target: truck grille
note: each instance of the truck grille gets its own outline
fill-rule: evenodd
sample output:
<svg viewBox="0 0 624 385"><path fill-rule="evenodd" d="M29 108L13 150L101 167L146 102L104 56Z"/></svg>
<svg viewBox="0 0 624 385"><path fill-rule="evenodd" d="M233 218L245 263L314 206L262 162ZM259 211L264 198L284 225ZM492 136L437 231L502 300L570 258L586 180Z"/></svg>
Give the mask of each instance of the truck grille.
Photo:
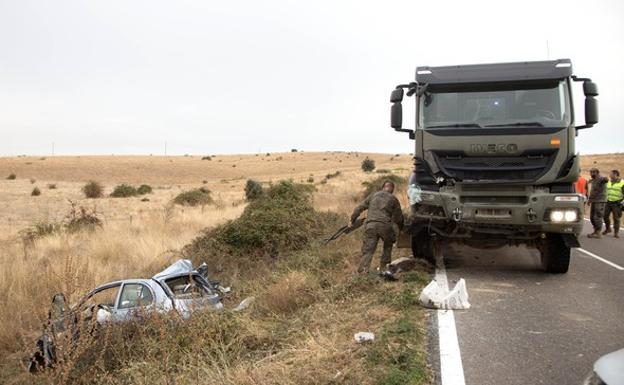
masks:
<svg viewBox="0 0 624 385"><path fill-rule="evenodd" d="M433 152L434 158L441 171L448 176L458 181L533 181L537 179L546 172L551 166L557 154L556 150L547 150L538 153L524 154L519 156L509 157L472 157L462 154L443 152Z"/></svg>

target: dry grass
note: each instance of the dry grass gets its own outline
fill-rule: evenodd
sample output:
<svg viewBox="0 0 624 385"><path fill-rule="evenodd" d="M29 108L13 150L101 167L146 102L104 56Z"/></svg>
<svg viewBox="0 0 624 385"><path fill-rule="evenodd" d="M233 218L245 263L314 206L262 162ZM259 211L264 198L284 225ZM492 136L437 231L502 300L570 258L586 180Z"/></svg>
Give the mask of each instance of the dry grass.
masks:
<svg viewBox="0 0 624 385"><path fill-rule="evenodd" d="M0 158L0 175L16 172L18 179L0 181L0 224L0 308L12 310L0 312L0 352L5 359L0 363L0 383L62 383L71 377L71 369L56 371L51 375L33 377L23 373L24 360L45 321L51 295L62 290L73 300L97 284L121 278L149 277L179 257L179 251L204 229L238 217L245 207L244 184L250 176L266 184L286 178L304 182L312 175L317 179L314 201L315 209L345 214L353 207L355 197L363 191L362 182L379 175L364 175L359 166L366 155L375 160L378 166L406 175L411 163L409 156L393 157L380 154L312 153L286 153L270 155L218 156L207 162L198 157L57 157L38 160L27 158ZM350 276L358 261L359 238L355 235L323 249L319 245L296 253L287 260L264 265L261 260L251 269L235 268L214 273L236 290L225 306L231 306L245 296L254 295L260 299L249 312L234 316L229 313L204 315L171 330L160 328L158 340L147 338L134 339L141 354L138 358L123 350L127 356L110 358L125 363L113 372L97 372L97 383L118 383L119 377L138 384L170 383L174 372L176 383L255 384L382 383L388 365L371 361L370 354L393 355L399 340L389 340L376 347L355 345L352 339L355 331L388 329L404 313L400 307L389 306L379 293L400 295L398 286L377 281L361 282ZM22 242L18 232L38 222L55 223L63 220L70 208L69 200L98 212L103 218L103 227L93 232L54 232L28 243ZM105 197L117 183L150 184L155 187L148 203L139 198L87 200L79 189L94 176L105 186ZM213 194L214 204L195 208L173 206L170 201L181 191L202 186L204 181ZM58 186L33 200L29 178ZM201 349L180 349L180 340L202 339ZM215 328L224 317L238 327L235 331ZM159 342L170 349L165 363ZM337 172L342 173L322 183L323 176ZM425 373L425 369L417 365L418 373ZM413 322L420 324L419 312ZM74 382L89 381L74 377Z"/></svg>

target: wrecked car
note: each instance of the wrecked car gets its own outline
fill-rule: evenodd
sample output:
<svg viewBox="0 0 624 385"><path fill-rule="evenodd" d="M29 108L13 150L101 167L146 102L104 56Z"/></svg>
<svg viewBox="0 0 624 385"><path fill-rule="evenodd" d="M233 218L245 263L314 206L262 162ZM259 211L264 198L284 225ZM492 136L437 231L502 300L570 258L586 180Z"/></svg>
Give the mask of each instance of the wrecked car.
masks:
<svg viewBox="0 0 624 385"><path fill-rule="evenodd" d="M180 259L150 279L126 279L103 284L90 291L75 304L67 308L64 294L58 294L53 297L51 310L48 315L48 323L42 335L37 342L37 351L33 354L29 366L29 372L35 372L39 369L53 366L56 359L54 341L61 336L77 341L79 330L78 325L89 324L99 327L108 324L140 319L151 312L164 313L176 312L184 319L189 318L192 312L206 309L219 310L223 308L222 295L229 292L229 288L223 287L216 281L211 281L207 275L207 267L205 263L194 269L190 260Z"/></svg>

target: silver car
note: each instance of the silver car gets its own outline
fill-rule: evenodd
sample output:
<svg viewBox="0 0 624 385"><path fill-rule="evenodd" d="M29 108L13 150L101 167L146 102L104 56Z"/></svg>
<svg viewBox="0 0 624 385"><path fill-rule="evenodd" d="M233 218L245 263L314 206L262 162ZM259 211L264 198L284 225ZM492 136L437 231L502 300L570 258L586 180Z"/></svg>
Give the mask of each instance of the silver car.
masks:
<svg viewBox="0 0 624 385"><path fill-rule="evenodd" d="M33 353L29 366L29 371L33 372L52 366L56 360L56 350L54 342L62 335L71 336L70 340L75 340L80 332L80 325L95 322L100 326L139 319L152 312L163 313L175 312L185 319L189 318L192 312L206 309L219 310L223 308L221 294L228 292L230 288L223 288L216 282L210 281L207 276L207 267L204 263L195 270L190 260L181 259L150 279L127 279L103 284L90 291L74 305L67 308L64 294L58 294L53 297L48 323L42 335L37 341L37 350ZM235 311L244 307L242 302Z"/></svg>
<svg viewBox="0 0 624 385"><path fill-rule="evenodd" d="M150 312L166 313L175 311L187 319L193 311L205 309L221 310L223 306L219 289L197 270L193 269L191 262L187 260L179 260L150 279L127 279L103 284L94 289L83 298L74 309L83 312L87 318L92 317L94 313L99 324L110 322L120 322L139 317Z"/></svg>

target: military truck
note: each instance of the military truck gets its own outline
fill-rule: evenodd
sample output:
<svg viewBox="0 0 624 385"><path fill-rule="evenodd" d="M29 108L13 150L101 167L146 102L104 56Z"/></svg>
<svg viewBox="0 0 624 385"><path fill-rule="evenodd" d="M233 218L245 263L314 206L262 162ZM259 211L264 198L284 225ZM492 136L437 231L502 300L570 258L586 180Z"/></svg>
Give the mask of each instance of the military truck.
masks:
<svg viewBox="0 0 624 385"><path fill-rule="evenodd" d="M580 130L591 127L598 122L597 87L590 79L574 76L570 59L546 61L430 67L416 67L416 82L398 85L391 93L391 125L396 131L407 132L415 142L415 167L409 182L412 189L420 192L411 206L411 223L407 230L413 252L416 257L432 260L437 247L447 242L459 243L479 248L494 248L509 245L525 245L539 249L544 270L550 273L567 273L571 248L579 247L578 238L583 227L584 197L575 192L574 184L580 172L580 160L575 148L575 140ZM585 99L584 124L576 125L572 90L574 82L581 82ZM402 128L402 104L404 93L415 99L415 128Z"/></svg>

